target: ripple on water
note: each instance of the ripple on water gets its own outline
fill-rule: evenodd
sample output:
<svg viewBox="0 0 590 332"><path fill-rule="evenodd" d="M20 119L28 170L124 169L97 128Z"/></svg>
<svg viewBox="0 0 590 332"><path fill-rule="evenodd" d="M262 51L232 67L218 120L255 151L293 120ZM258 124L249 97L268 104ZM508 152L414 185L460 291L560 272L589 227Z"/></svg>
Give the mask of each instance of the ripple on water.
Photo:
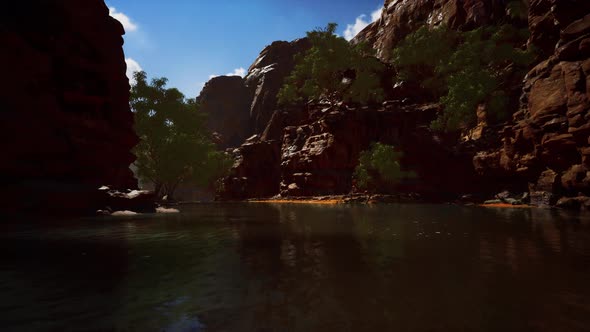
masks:
<svg viewBox="0 0 590 332"><path fill-rule="evenodd" d="M590 324L590 228L587 218L538 210L506 211L438 205L402 205L367 207L243 204L184 205L180 214L82 220L69 226L20 226L0 231L0 321L9 331L62 330L83 330L90 322L99 329L115 328L147 331L268 330L319 331L334 327L352 331L431 330L497 331L501 330L582 331Z"/></svg>

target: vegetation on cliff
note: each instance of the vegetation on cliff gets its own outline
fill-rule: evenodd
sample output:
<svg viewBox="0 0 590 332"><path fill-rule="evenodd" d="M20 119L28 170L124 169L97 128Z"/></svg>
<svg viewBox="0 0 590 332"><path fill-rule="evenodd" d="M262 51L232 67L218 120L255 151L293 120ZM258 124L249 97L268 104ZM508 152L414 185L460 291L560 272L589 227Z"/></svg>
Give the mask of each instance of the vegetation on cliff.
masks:
<svg viewBox="0 0 590 332"><path fill-rule="evenodd" d="M457 130L474 125L476 120L476 110L480 105L485 107L488 114L492 119L501 120L509 116L508 105L511 86L510 82L520 82L524 77L529 66L533 60L533 50L524 48L528 35L528 29L519 29L509 23L499 26L488 26L464 32L450 30L443 26L431 29L424 27L409 35L405 39L393 52L392 61L398 72L397 81L411 81L421 85L423 89L429 93L431 98L440 100L445 109L432 124L433 129L449 131Z"/></svg>
<svg viewBox="0 0 590 332"><path fill-rule="evenodd" d="M211 140L211 135L206 129L206 118L204 113L200 112L198 103L193 99L186 99L182 93L175 88L166 88L167 78L154 78L148 84L146 72L138 72L133 75L137 83L131 89L130 105L134 113L135 121L135 130L141 141L133 150L137 157L136 165L138 170L138 175L141 180L152 183L158 197L168 196L172 200L175 191L179 184L188 183L200 186L209 186L226 173L232 163L224 153L217 151Z"/></svg>
<svg viewBox="0 0 590 332"><path fill-rule="evenodd" d="M296 57L296 66L289 76L285 79L285 83L278 94L278 100L281 105L304 102L311 99L318 99L322 97L332 97L345 101L363 103L378 102L383 100L383 93L380 83L379 73L383 70L383 64L375 58L369 55L367 47L360 45L354 46L343 38L335 35L337 24L329 23L325 29L319 28L307 33L307 37L313 46L302 55Z"/></svg>
<svg viewBox="0 0 590 332"><path fill-rule="evenodd" d="M416 174L411 171L403 171L399 160L404 155L392 146L377 142L372 144L368 150L361 152L358 165L355 169L353 176L356 188L361 190L376 191L389 190L403 179L415 178Z"/></svg>

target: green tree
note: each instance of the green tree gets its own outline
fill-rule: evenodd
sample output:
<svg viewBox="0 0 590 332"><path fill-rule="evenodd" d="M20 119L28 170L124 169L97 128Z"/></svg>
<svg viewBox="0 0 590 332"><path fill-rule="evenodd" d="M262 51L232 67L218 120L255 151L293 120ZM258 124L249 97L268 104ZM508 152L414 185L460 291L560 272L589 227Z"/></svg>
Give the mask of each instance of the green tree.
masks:
<svg viewBox="0 0 590 332"><path fill-rule="evenodd" d="M318 28L306 34L312 46L308 51L296 57L296 66L289 76L285 79L285 83L279 92L278 97L279 103L284 105L302 102L323 97L335 97L347 101L365 103L382 101L383 97L379 74L383 69L383 64L377 59L369 54L367 48L363 45L354 46L344 39L335 35L337 24L329 23L325 29Z"/></svg>
<svg viewBox="0 0 590 332"><path fill-rule="evenodd" d="M422 88L431 93L431 97L436 98L440 98L446 91L446 79L436 70L441 66L450 58L457 43L459 38L458 33L448 29L444 26L437 27L430 29L425 26L423 26L405 38L392 52L392 60L397 71L397 75L396 79L399 81L406 81L418 83Z"/></svg>
<svg viewBox="0 0 590 332"><path fill-rule="evenodd" d="M403 154L395 149L393 146L380 143L372 143L368 150L361 152L359 159L359 163L354 172L353 177L356 183L356 188L364 190L379 190L393 186L403 179L413 178L417 175L411 171L403 171L400 162L400 160Z"/></svg>
<svg viewBox="0 0 590 332"><path fill-rule="evenodd" d="M528 37L528 29L519 29L510 24L505 24L500 26L488 26L465 32L450 31L445 26L431 29L424 27L409 35L393 52L393 62L398 72L398 80L420 82L423 87L444 106L444 110L432 125L432 129L444 131L455 131L475 124L477 106L485 105L489 115L497 119L504 119L508 114L507 109L509 89L505 84L510 81L521 81L533 59L534 50L521 48Z"/></svg>
<svg viewBox="0 0 590 332"><path fill-rule="evenodd" d="M141 140L134 150L137 157L136 165L138 170L138 175L141 180L152 183L159 198L166 195L172 200L176 188L183 183L188 183L200 186L210 186L229 169L230 163L229 159L224 153L217 151L210 138L210 134L206 129L205 114L199 111L198 105L194 99L186 99L180 91L174 88L166 88L167 78L154 78L148 84L146 72L138 72L133 75L137 83L131 89L130 105L134 113L135 123L134 129Z"/></svg>

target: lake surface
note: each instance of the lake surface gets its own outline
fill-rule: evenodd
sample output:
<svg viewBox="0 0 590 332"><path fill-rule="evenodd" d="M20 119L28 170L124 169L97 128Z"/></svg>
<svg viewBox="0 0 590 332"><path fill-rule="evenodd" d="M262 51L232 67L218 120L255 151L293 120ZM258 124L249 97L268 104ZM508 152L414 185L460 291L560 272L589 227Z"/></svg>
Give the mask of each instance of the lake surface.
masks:
<svg viewBox="0 0 590 332"><path fill-rule="evenodd" d="M18 220L0 226L0 331L421 331L590 331L590 216L532 209L491 209L445 205L334 206L249 203L245 204L210 204L181 206L181 214L83 219L75 222L31 225Z"/></svg>

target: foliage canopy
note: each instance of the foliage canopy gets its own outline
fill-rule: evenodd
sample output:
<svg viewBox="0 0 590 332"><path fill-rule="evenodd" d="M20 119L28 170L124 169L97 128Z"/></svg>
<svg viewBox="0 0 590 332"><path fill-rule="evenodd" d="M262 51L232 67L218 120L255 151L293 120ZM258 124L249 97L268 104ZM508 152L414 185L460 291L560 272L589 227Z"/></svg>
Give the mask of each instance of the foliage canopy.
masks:
<svg viewBox="0 0 590 332"><path fill-rule="evenodd" d="M296 66L287 78L278 95L279 103L284 105L303 102L312 99L318 99L322 97L335 97L347 101L362 103L383 101L383 93L380 83L380 73L383 69L383 64L377 59L369 55L370 51L365 45L352 45L343 38L335 35L337 24L329 23L325 29L318 28L306 34L312 46L308 51L296 57Z"/></svg>
<svg viewBox="0 0 590 332"><path fill-rule="evenodd" d="M386 187L390 187L396 184L401 180L416 177L415 173L411 171L404 171L401 167L400 160L403 154L395 149L393 146L384 144L378 142L372 144L368 150L361 152L359 159L359 163L354 172L353 177L356 183L356 188L364 190L378 190Z"/></svg>
<svg viewBox="0 0 590 332"><path fill-rule="evenodd" d="M149 84L144 71L133 74L137 83L131 89L130 105L134 113L135 123L134 129L141 140L134 150L137 157L136 165L138 170L138 175L141 180L152 183L159 197L166 195L172 199L175 190L180 183L188 183L200 186L207 186L220 177L229 169L230 160L224 153L217 151L206 128L206 117L199 109L197 102L193 99L186 100L183 94L175 88L166 88L167 78L153 78Z"/></svg>
<svg viewBox="0 0 590 332"><path fill-rule="evenodd" d="M507 81L521 81L533 59L534 50L521 48L528 37L528 29L519 29L509 23L499 26L488 26L465 32L452 31L443 26L430 29L424 26L408 36L393 52L392 60L398 72L398 81L412 81L418 83L436 99L440 99L445 110L432 125L433 129L452 131L473 125L476 120L476 110L478 105L484 105L491 116L501 119L508 115L506 111L510 86L502 86Z"/></svg>

